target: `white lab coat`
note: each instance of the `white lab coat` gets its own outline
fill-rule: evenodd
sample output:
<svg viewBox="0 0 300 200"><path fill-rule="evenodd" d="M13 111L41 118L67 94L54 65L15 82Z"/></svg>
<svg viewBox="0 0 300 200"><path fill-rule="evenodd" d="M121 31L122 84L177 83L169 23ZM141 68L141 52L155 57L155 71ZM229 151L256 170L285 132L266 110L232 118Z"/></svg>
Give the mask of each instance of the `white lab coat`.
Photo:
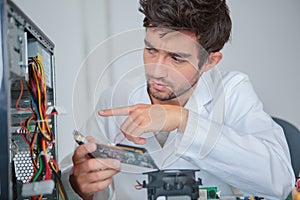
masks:
<svg viewBox="0 0 300 200"><path fill-rule="evenodd" d="M142 146L150 152L156 163L162 169L200 169L196 176L202 179L203 186L217 186L222 195L232 195L232 188L236 188L245 194L262 196L268 199L284 199L291 190L294 184L294 175L290 160L289 152L283 131L263 110L262 104L255 93L247 76L238 72L221 73L218 69L214 69L202 75L199 81L196 90L185 106L189 111L187 126L184 133L180 133L175 130L171 132L163 148L159 144L151 132L144 135L147 139L147 144ZM115 137L120 132L119 128L125 117L100 117L96 112L102 109L117 107L142 103L151 104L146 89L146 83L143 77L128 80L122 80L103 94L100 99L95 112L81 132L96 138L102 143L109 143L121 141L123 136ZM121 172L113 178L113 183L109 189L95 194L94 199L120 199L147 199L147 189L137 190L133 189L137 180L141 182L145 179L148 183L147 176L136 169L124 166ZM133 145L130 141L125 140L121 143Z"/></svg>

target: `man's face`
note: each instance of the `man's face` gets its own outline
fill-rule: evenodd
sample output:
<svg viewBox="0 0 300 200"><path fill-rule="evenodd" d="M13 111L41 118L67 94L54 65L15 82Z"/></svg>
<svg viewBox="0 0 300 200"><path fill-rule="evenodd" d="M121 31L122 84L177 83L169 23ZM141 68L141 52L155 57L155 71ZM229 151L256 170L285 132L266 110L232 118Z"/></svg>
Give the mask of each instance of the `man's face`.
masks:
<svg viewBox="0 0 300 200"><path fill-rule="evenodd" d="M199 44L197 43L195 35L189 31L169 31L165 29L152 28L148 28L146 34L145 39L144 60L149 94L154 98L160 101L164 101L171 100L184 95L188 95L187 98L191 95L192 90L195 86L201 74L198 66L199 60Z"/></svg>

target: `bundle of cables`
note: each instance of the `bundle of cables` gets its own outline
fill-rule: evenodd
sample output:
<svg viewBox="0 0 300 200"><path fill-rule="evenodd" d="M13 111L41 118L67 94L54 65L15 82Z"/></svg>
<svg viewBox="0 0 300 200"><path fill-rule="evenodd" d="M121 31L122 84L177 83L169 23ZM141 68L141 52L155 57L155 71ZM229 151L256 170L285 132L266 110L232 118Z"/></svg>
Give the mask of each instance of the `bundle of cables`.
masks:
<svg viewBox="0 0 300 200"><path fill-rule="evenodd" d="M20 95L16 104L16 108L24 110L30 110L33 115L26 119L21 122L21 130L20 132L23 138L29 146L30 150L30 154L34 170L32 177L26 182L33 183L55 179L60 194L63 200L68 198L62 184L60 177L60 170L51 152L55 144L55 138L52 132L49 124L51 116L57 114L55 110L48 114L46 113L48 104L47 99L46 76L41 56L39 55L29 60L28 71L28 79L26 82L27 87L30 94L31 102L31 108L19 108L18 105L19 102L22 97L23 89L23 85L20 79L21 91ZM41 199L43 198L43 193L38 196L31 197L32 200ZM30 125L33 121L35 125L34 131L29 129Z"/></svg>

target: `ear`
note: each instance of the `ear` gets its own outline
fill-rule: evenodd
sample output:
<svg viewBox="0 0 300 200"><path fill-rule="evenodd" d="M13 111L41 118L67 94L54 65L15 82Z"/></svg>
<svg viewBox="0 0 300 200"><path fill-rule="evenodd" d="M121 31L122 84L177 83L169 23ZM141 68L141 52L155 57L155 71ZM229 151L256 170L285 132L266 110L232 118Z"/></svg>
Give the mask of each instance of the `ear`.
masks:
<svg viewBox="0 0 300 200"><path fill-rule="evenodd" d="M208 58L206 62L201 69L202 72L206 72L208 71L217 65L221 60L223 56L221 52L214 52L210 53Z"/></svg>

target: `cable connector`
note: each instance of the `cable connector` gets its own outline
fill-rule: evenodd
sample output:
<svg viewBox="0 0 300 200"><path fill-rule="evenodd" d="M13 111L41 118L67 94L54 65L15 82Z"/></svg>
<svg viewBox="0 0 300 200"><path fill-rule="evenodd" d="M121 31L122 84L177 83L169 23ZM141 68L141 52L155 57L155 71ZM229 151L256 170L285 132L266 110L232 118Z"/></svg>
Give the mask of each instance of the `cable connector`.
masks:
<svg viewBox="0 0 300 200"><path fill-rule="evenodd" d="M53 180L45 180L47 181L42 181L31 183L23 184L22 189L22 195L23 197L36 196L41 195L52 194L55 184Z"/></svg>
<svg viewBox="0 0 300 200"><path fill-rule="evenodd" d="M49 106L46 111L46 114L49 115L53 112L55 112L59 115L67 114L67 111L63 108L65 107L59 106Z"/></svg>
<svg viewBox="0 0 300 200"><path fill-rule="evenodd" d="M74 130L73 133L73 137L76 142L80 145L82 144L86 144L88 142L85 137L85 136L81 134L78 130Z"/></svg>

